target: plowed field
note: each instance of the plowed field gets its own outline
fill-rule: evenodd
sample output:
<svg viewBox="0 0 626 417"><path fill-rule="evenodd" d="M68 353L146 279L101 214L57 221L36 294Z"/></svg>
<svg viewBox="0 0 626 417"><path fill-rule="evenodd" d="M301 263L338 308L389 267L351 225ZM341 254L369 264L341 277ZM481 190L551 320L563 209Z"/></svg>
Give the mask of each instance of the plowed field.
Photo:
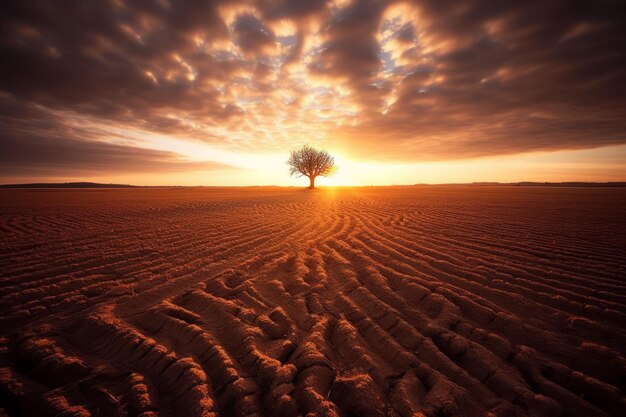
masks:
<svg viewBox="0 0 626 417"><path fill-rule="evenodd" d="M418 186L408 187L324 189L309 191L292 188L61 190L0 190L0 415L21 416L403 416L626 416L626 189L591 188Z"/></svg>

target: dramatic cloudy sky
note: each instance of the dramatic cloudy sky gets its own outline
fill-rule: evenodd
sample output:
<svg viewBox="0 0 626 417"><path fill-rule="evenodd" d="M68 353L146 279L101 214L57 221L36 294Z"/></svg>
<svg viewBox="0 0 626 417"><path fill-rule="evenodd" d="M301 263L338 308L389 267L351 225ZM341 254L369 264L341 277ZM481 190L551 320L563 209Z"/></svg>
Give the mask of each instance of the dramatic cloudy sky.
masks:
<svg viewBox="0 0 626 417"><path fill-rule="evenodd" d="M329 184L386 184L397 183L538 180L626 180L626 2L615 0L527 0L307 1L91 0L41 1L3 1L0 7L0 178L2 182L87 180L147 184L298 184L288 178L285 163L288 151L306 143L326 148L337 155L339 170Z"/></svg>

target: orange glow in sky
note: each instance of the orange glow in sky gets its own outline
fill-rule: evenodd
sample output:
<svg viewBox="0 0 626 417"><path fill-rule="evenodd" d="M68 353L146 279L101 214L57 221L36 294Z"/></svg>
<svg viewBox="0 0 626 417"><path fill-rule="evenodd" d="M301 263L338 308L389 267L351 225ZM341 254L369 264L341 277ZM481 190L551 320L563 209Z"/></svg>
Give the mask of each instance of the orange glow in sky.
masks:
<svg viewBox="0 0 626 417"><path fill-rule="evenodd" d="M291 151L305 144L334 153L339 169L333 177L319 179L318 185L372 185L490 181L626 181L626 82L623 69L626 49L615 49L626 41L623 25L608 8L599 7L584 13L570 13L567 5L500 3L495 8L474 0L443 8L437 2L370 0L278 2L234 0L230 2L131 4L121 1L88 2L80 9L31 6L11 8L2 14L0 100L0 183L87 181L129 183L143 185L300 185L307 182L290 177L284 162Z"/></svg>

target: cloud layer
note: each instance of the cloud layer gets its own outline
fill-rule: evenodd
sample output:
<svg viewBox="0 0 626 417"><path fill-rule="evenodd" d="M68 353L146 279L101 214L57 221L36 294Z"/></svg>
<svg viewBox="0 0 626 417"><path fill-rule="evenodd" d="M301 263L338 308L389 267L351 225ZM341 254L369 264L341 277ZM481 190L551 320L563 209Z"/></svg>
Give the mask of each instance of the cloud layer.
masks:
<svg viewBox="0 0 626 417"><path fill-rule="evenodd" d="M359 158L412 161L451 159L545 150L580 149L626 143L626 33L623 29L626 10L624 1L549 1L477 0L465 2L438 0L407 2L363 0L326 2L318 1L138 1L126 0L74 2L2 2L0 14L0 118L3 176L27 170L87 169L104 171L198 169L197 162L185 161L175 154L144 148L121 137L119 131L139 131L205 142L232 152L280 152L306 142L341 149ZM101 126L115 127L115 138Z"/></svg>

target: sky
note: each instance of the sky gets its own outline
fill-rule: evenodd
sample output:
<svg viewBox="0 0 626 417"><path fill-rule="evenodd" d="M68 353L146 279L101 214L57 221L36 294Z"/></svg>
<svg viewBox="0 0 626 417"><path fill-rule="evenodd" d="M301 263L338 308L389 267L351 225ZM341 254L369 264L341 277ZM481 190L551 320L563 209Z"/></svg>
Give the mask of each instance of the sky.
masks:
<svg viewBox="0 0 626 417"><path fill-rule="evenodd" d="M371 185L492 181L626 181L626 2L615 0L467 0L375 1L371 0L307 1L92 0L42 1L3 1L0 6L0 183L88 181L156 185L308 185L308 180L288 177L288 153L306 144L325 149L335 156L338 168L334 176L317 180L320 185Z"/></svg>

